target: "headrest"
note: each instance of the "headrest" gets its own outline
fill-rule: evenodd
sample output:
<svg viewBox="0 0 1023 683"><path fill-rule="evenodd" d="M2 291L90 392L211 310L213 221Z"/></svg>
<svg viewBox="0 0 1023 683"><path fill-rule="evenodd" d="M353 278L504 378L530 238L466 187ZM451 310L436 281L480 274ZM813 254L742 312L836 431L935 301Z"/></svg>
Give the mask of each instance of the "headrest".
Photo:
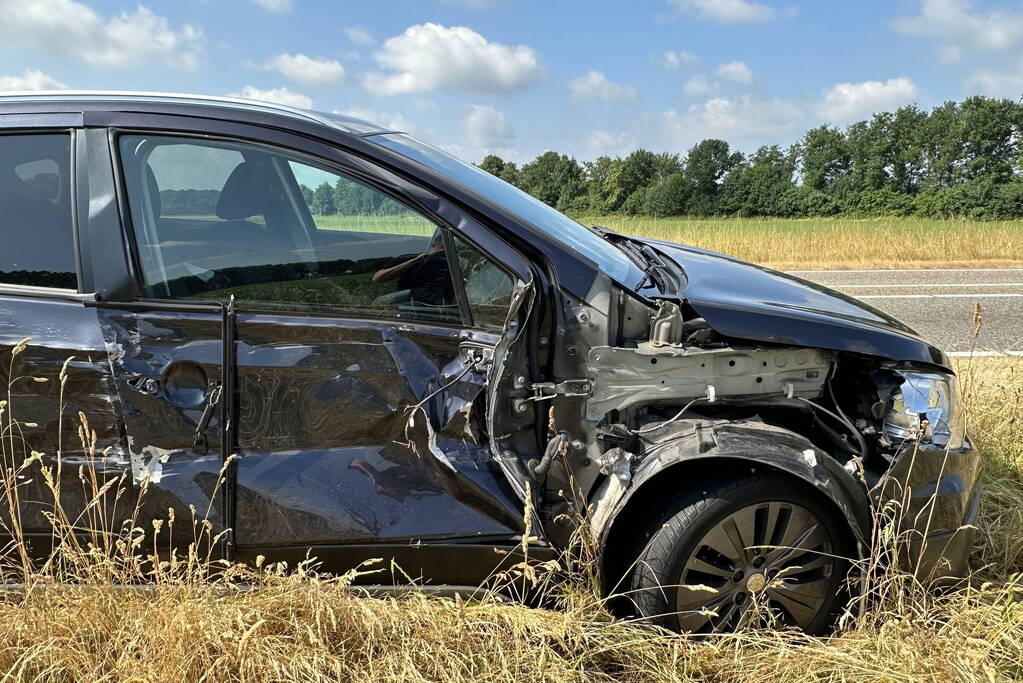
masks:
<svg viewBox="0 0 1023 683"><path fill-rule="evenodd" d="M264 167L253 162L246 161L241 163L232 171L219 195L215 214L223 220L243 220L253 216L265 214L267 205L272 196L272 188Z"/></svg>
<svg viewBox="0 0 1023 683"><path fill-rule="evenodd" d="M153 211L153 215L158 219L162 216L162 202L160 194L160 189L154 172L151 166L147 162L146 167L146 178L151 206Z"/></svg>

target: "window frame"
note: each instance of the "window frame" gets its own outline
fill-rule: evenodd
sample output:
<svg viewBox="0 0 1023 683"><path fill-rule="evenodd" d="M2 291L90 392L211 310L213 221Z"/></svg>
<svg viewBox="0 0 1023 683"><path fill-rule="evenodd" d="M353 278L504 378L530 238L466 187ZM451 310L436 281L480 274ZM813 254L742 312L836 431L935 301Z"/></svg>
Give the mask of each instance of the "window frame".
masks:
<svg viewBox="0 0 1023 683"><path fill-rule="evenodd" d="M81 120L69 121L68 115L35 115L31 117L33 125L23 127L19 126L25 120L12 121L12 126L0 115L0 136L66 136L69 148L67 190L70 210L69 221L76 284L75 288L53 287L42 285L28 285L0 282L0 295L76 301L87 300L93 297L83 292L85 276L83 272L82 245L80 241L79 216L80 169L79 164L79 139L80 129L76 126ZM52 127L45 126L48 121L52 122Z"/></svg>
<svg viewBox="0 0 1023 683"><path fill-rule="evenodd" d="M126 180L127 176L119 140L127 135L179 139L194 139L198 142L249 145L287 157L325 171L349 177L368 186L425 218L440 230L461 320L457 323L416 318L363 314L342 308L330 309L302 308L302 304L294 303L278 308L253 306L253 302L239 302L236 309L239 313L296 317L337 318L376 321L394 324L408 323L457 329L476 329L490 333L494 331L475 327L464 289L464 281L453 246L452 234L457 233L460 238L471 244L509 274L513 281L518 277L468 235L459 230L448 220L425 206L413 196L390 186L360 166L378 167L378 162L354 155L334 144L324 142L340 155L343 160L330 160L301 148L257 138L237 135L165 128L142 128L132 127L110 127L109 147L132 277L137 292L133 299L136 304L191 304L222 305L219 300L147 297L142 294L145 288L144 273ZM300 208L300 212L308 214L308 207ZM360 164L350 163L350 156Z"/></svg>
<svg viewBox="0 0 1023 683"><path fill-rule="evenodd" d="M462 270L455 241L456 237L470 247L474 249L500 271L507 275L512 286L512 296L514 296L514 284L517 277L497 259L484 249L466 236L461 234L456 236L452 232L449 236L451 244L447 246L449 257L453 261L452 272L457 272L459 281L457 287L461 297L460 302L464 302L465 314L472 322L473 329L495 333L494 329L476 323L475 317L466 287L466 277Z"/></svg>

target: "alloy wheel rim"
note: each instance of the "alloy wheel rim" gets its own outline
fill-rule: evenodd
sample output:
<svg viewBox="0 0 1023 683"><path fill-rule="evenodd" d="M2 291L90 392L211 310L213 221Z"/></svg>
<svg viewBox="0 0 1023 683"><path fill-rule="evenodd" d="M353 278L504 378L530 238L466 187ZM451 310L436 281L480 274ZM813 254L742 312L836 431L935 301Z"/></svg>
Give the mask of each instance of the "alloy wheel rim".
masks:
<svg viewBox="0 0 1023 683"><path fill-rule="evenodd" d="M699 540L682 569L676 592L676 608L681 628L690 632L722 632L735 630L748 622L753 604L764 605L783 622L807 629L817 617L831 594L836 561L830 535L819 518L803 506L783 501L770 501L746 506L724 517Z"/></svg>

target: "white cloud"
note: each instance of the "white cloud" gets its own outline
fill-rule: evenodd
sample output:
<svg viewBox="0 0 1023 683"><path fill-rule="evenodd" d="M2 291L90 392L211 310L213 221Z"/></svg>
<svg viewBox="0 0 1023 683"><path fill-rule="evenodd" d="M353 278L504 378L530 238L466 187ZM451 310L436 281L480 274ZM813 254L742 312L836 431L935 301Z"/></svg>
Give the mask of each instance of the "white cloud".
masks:
<svg viewBox="0 0 1023 683"><path fill-rule="evenodd" d="M717 70L717 75L723 78L736 82L746 84L751 84L754 79L753 73L749 66L744 62L740 61L734 61L721 65Z"/></svg>
<svg viewBox="0 0 1023 683"><path fill-rule="evenodd" d="M203 53L203 36L198 28L186 24L177 29L172 28L166 19L140 5L132 12L124 12L105 18L89 7L73 0L0 0L0 41L8 48L28 48L81 60L94 67L126 67L135 66L152 58L159 59L172 66L191 69L197 67Z"/></svg>
<svg viewBox="0 0 1023 683"><path fill-rule="evenodd" d="M792 101L773 99L763 99L745 95L736 98L714 97L683 111L669 110L661 116L662 134L668 143L676 148L685 148L703 139L710 138L719 138L727 140L735 146L747 146L751 144L760 144L766 140L776 141L797 136L807 124L805 108Z"/></svg>
<svg viewBox="0 0 1023 683"><path fill-rule="evenodd" d="M696 56L686 51L667 51L655 58L655 62L665 70L676 71L683 67L695 64L698 60Z"/></svg>
<svg viewBox="0 0 1023 683"><path fill-rule="evenodd" d="M269 59L264 68L277 71L289 79L306 84L324 86L336 85L344 80L346 76L346 70L340 63L334 60L311 58L303 54L279 54Z"/></svg>
<svg viewBox="0 0 1023 683"><path fill-rule="evenodd" d="M938 48L939 59L944 63L949 64L956 64L961 60L962 54L962 49L959 47L951 45L944 45Z"/></svg>
<svg viewBox="0 0 1023 683"><path fill-rule="evenodd" d="M421 97L418 97L413 100L412 104L417 110L434 113L440 112L444 109L433 100Z"/></svg>
<svg viewBox="0 0 1023 683"><path fill-rule="evenodd" d="M255 4L269 11L283 13L290 11L293 5L293 0L250 0Z"/></svg>
<svg viewBox="0 0 1023 683"><path fill-rule="evenodd" d="M535 81L543 72L537 53L528 46L508 46L487 41L482 35L466 27L446 27L433 22L409 27L403 34L387 39L374 57L384 73L367 73L364 83L367 89L377 95L389 95L452 88L481 92L506 92L521 88Z"/></svg>
<svg viewBox="0 0 1023 683"><path fill-rule="evenodd" d="M307 109L312 108L312 100L303 94L292 91L285 87L270 89L259 89L247 84L240 92L231 94L230 96L275 103Z"/></svg>
<svg viewBox="0 0 1023 683"><path fill-rule="evenodd" d="M723 23L750 23L771 21L777 15L774 9L765 5L747 0L668 0L681 13L691 12L702 18Z"/></svg>
<svg viewBox="0 0 1023 683"><path fill-rule="evenodd" d="M590 133L586 138L584 145L585 157L592 158L603 156L623 156L635 150L639 145L636 138L627 132L611 133L601 130L597 130Z"/></svg>
<svg viewBox="0 0 1023 683"><path fill-rule="evenodd" d="M894 108L915 100L919 90L910 78L901 77L890 79L884 82L876 81L869 81L858 83L839 83L826 90L818 107L819 113L830 121L838 123L851 121L867 116L878 111Z"/></svg>
<svg viewBox="0 0 1023 683"><path fill-rule="evenodd" d="M567 83L572 101L613 100L630 100L636 98L637 92L634 87L610 81L602 72L591 70L584 75L572 80Z"/></svg>
<svg viewBox="0 0 1023 683"><path fill-rule="evenodd" d="M38 70L28 69L20 76L0 76L0 91L34 91L43 90L66 89L67 86L54 78Z"/></svg>
<svg viewBox="0 0 1023 683"><path fill-rule="evenodd" d="M685 94L692 96L700 96L708 94L711 90L711 85L703 74L696 74L687 80L683 88Z"/></svg>
<svg viewBox="0 0 1023 683"><path fill-rule="evenodd" d="M375 41L373 37L368 31L361 27L355 26L343 28L343 30L352 44L363 47L372 45Z"/></svg>
<svg viewBox="0 0 1023 683"><path fill-rule="evenodd" d="M1023 89L1023 60L1014 71L1006 72L999 72L984 70L975 72L966 80L971 89L977 92L992 96L1018 99Z"/></svg>
<svg viewBox="0 0 1023 683"><path fill-rule="evenodd" d="M845 123L911 102L919 91L909 78L894 78L884 82L847 83L837 84L823 92L819 99L800 98L788 99L769 98L748 94L733 97L713 96L684 110L668 110L661 116L660 125L646 123L646 129L659 131L661 146L683 149L705 138L720 138L741 149L751 149L762 144L778 143L783 144L793 140L809 127L820 123L822 118L834 123ZM650 144L645 133L643 143Z"/></svg>
<svg viewBox="0 0 1023 683"><path fill-rule="evenodd" d="M412 133L419 133L419 127L415 125L400 113L382 112L362 107L352 107L347 109L334 112L344 115L364 120L371 123L376 124L390 130Z"/></svg>
<svg viewBox="0 0 1023 683"><path fill-rule="evenodd" d="M995 51L1011 49L1023 41L1023 12L998 10L984 12L975 10L972 0L921 0L920 11L916 14L897 19L891 26L901 33L935 39L943 44L941 48L970 48Z"/></svg>
<svg viewBox="0 0 1023 683"><path fill-rule="evenodd" d="M514 137L514 131L501 111L491 106L485 105L471 105L468 109L465 116L465 124L471 142L479 147L486 149L500 148Z"/></svg>

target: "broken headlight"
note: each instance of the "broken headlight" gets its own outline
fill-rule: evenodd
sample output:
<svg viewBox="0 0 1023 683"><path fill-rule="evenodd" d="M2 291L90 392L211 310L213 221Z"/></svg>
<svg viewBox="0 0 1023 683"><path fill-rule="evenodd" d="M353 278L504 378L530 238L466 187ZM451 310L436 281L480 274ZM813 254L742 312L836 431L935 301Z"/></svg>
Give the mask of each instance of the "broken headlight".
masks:
<svg viewBox="0 0 1023 683"><path fill-rule="evenodd" d="M892 394L893 406L884 419L885 434L896 444L919 438L921 442L954 450L962 447L965 439L965 424L956 377L946 373L905 371L897 373L902 377L901 387Z"/></svg>

